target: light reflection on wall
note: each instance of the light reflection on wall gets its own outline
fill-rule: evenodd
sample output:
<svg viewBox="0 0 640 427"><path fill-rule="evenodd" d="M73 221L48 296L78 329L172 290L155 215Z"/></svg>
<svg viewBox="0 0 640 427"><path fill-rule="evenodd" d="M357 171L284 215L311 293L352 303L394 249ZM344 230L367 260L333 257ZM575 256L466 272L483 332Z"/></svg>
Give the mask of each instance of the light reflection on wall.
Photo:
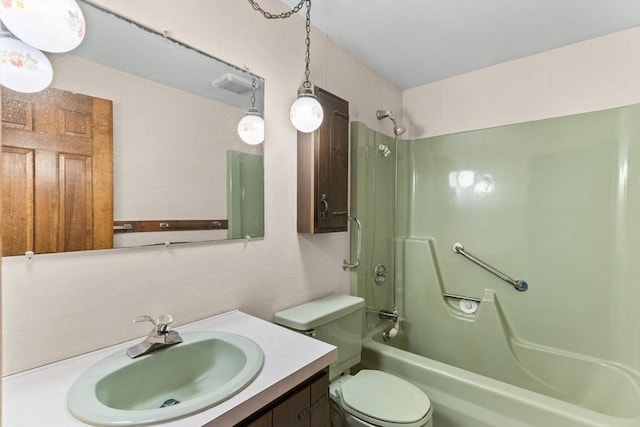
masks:
<svg viewBox="0 0 640 427"><path fill-rule="evenodd" d="M456 195L461 196L470 192L474 195L481 197L485 197L495 190L495 184L493 178L490 174L481 174L472 170L461 170L459 171L453 171L449 173L449 186L456 191Z"/></svg>

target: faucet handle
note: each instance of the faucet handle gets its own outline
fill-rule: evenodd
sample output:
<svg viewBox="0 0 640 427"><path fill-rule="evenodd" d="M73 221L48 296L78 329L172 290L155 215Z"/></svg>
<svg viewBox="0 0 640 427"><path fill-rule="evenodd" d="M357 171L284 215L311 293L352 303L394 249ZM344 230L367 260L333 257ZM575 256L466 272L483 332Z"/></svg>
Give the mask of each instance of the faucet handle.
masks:
<svg viewBox="0 0 640 427"><path fill-rule="evenodd" d="M168 331L169 327L169 325L173 322L173 318L171 315L167 314L162 314L157 319L155 324L157 328L158 332L162 332L163 333Z"/></svg>
<svg viewBox="0 0 640 427"><path fill-rule="evenodd" d="M157 332L162 333L166 332L169 326L173 321L173 317L168 314L163 314L158 317L158 319L154 319L148 315L144 315L138 316L133 319L134 322L143 322L148 321L153 324L156 328Z"/></svg>

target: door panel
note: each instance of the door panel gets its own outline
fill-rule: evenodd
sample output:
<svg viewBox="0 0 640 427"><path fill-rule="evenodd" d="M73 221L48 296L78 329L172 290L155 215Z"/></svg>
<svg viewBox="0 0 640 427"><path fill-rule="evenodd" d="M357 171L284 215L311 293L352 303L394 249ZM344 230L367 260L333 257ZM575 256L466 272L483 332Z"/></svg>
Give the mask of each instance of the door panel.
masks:
<svg viewBox="0 0 640 427"><path fill-rule="evenodd" d="M59 223L59 235L58 250L63 252L89 249L93 249L92 228L92 162L90 157L60 154L59 159L59 165L58 169L59 175L58 185L59 205L59 212L61 216Z"/></svg>
<svg viewBox="0 0 640 427"><path fill-rule="evenodd" d="M34 250L33 245L34 215L34 185L33 181L34 173L34 154L33 150L8 147L3 147L2 154L2 169L3 173L2 186L2 197L3 217L10 220L2 220L2 228L3 246L5 253L16 254Z"/></svg>
<svg viewBox="0 0 640 427"><path fill-rule="evenodd" d="M27 185L26 173L30 174L31 190L15 188L10 197L3 196L3 255L17 255L29 250L40 253L106 248L113 247L113 144L112 105L111 101L51 88L35 94L24 94L2 88L2 138L3 154L11 152L14 157L19 149L30 151L33 161L29 173L14 159L3 160L3 165L16 163L9 167L4 166L2 173L3 181L13 186L23 183ZM14 217L10 212L23 212L31 203L31 234L19 227L30 227L23 213Z"/></svg>

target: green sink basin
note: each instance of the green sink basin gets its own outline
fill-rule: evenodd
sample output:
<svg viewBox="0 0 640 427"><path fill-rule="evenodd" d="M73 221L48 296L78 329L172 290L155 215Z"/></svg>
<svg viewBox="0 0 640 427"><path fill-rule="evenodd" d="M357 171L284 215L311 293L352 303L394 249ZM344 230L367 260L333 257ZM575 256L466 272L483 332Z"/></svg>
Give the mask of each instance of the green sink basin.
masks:
<svg viewBox="0 0 640 427"><path fill-rule="evenodd" d="M183 417L213 406L235 395L253 381L263 367L264 355L261 349L254 341L237 334L218 332L194 332L181 334L183 342L134 359L129 358L124 349L101 360L84 372L71 387L67 396L68 411L75 417L88 424L102 426L123 426L153 424Z"/></svg>

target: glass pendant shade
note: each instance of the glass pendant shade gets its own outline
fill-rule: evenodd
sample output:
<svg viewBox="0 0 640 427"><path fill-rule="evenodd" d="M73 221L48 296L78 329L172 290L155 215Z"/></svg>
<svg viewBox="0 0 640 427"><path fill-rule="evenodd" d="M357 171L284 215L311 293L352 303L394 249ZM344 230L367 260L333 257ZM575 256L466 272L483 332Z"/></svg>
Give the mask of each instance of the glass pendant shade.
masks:
<svg viewBox="0 0 640 427"><path fill-rule="evenodd" d="M85 34L85 20L81 9L75 0L1 0L0 5L0 17L4 25L18 38L27 44L43 51L60 53L72 50L82 42Z"/></svg>
<svg viewBox="0 0 640 427"><path fill-rule="evenodd" d="M320 126L323 120L324 115L322 107L313 94L305 93L301 93L290 109L290 120L296 129L301 132L308 133L317 130Z"/></svg>
<svg viewBox="0 0 640 427"><path fill-rule="evenodd" d="M251 145L256 145L262 143L264 140L264 119L259 115L255 109L250 109L248 113L238 122L238 133L242 141Z"/></svg>
<svg viewBox="0 0 640 427"><path fill-rule="evenodd" d="M40 91L48 87L52 80L53 76L53 70L51 64L48 59L43 53L19 40L8 37L0 37L0 83L10 89L20 92L31 93Z"/></svg>

